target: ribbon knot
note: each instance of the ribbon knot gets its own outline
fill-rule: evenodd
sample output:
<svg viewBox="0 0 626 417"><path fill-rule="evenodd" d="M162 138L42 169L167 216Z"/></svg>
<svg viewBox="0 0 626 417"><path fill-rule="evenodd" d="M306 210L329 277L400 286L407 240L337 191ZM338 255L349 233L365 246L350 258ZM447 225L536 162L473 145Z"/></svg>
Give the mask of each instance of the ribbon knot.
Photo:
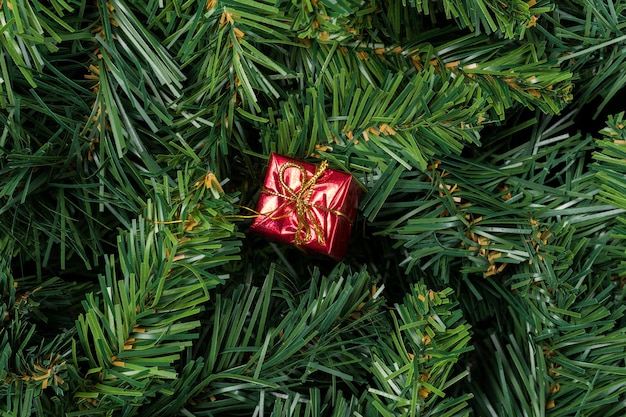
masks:
<svg viewBox="0 0 626 417"><path fill-rule="evenodd" d="M282 204L273 211L274 212L293 207L290 212L278 218L288 216L294 213L297 219L297 227L294 242L297 245L301 245L311 240L312 234L314 231L319 244L324 244L324 231L322 226L314 214L313 209L320 209L343 217L350 220L348 216L339 211L317 204L311 202L311 198L313 194L315 186L328 167L328 163L325 159L316 169L312 177L307 180L307 173L304 166L295 162L287 162L280 166L278 178L279 182L282 187L283 193L264 188L260 191L286 200ZM298 190L294 189L288 184L285 176L286 172L289 168L294 168L300 171L301 184ZM278 217L269 217L275 219Z"/></svg>

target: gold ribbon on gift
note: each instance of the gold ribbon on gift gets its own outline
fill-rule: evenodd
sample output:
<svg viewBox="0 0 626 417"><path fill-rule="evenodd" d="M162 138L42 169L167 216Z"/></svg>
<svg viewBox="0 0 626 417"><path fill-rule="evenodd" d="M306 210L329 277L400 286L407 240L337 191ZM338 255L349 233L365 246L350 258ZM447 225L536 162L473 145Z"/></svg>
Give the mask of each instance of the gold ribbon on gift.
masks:
<svg viewBox="0 0 626 417"><path fill-rule="evenodd" d="M318 243L324 244L324 233L323 228L313 213L313 209L323 210L344 218L351 222L350 218L343 212L317 204L315 204L310 201L313 194L314 188L320 178L328 167L328 162L324 159L316 169L312 177L307 180L307 173L304 166L296 162L287 162L282 165L279 170L279 182L285 192L281 193L264 188L260 191L283 199L286 201L269 213L260 213L271 219L278 219L295 213L298 221L294 242L298 246L310 241L312 232L316 234ZM302 182L301 188L297 191L289 186L285 179L285 173L289 168L294 168L300 171ZM289 207L293 205L293 211L285 215L277 217L272 217L271 214Z"/></svg>

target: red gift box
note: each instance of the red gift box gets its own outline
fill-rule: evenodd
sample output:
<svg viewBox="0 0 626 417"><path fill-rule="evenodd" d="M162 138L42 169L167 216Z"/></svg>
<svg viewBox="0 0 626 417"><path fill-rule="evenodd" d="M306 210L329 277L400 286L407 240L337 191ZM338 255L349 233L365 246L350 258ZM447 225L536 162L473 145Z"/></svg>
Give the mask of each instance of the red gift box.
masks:
<svg viewBox="0 0 626 417"><path fill-rule="evenodd" d="M294 244L303 250L325 254L337 260L342 259L345 255L351 232L352 224L356 216L359 198L362 191L360 184L348 173L327 168L327 161L323 161L319 166L272 153L270 158L266 175L256 208L258 215L249 228L253 231L278 241Z"/></svg>

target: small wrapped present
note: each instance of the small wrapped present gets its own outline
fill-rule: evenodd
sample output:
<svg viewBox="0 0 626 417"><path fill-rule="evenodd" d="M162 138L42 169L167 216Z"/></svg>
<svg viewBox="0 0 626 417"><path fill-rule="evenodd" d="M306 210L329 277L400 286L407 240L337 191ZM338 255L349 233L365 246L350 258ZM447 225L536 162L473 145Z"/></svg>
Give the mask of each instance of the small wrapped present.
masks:
<svg viewBox="0 0 626 417"><path fill-rule="evenodd" d="M270 157L268 168L256 209L258 215L253 222L250 229L255 232L278 241L294 244L305 251L321 253L338 260L342 259L346 252L362 189L361 185L348 173L327 168L327 160L317 166L313 164L299 161L273 153Z"/></svg>

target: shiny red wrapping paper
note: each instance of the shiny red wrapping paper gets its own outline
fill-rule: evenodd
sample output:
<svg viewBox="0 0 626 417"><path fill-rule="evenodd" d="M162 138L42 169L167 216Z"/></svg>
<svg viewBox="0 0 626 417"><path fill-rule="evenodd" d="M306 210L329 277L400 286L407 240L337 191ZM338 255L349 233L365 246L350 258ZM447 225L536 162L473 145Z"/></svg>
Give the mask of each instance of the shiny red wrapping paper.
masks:
<svg viewBox="0 0 626 417"><path fill-rule="evenodd" d="M327 168L325 160L319 166L272 153L270 158L266 175L256 208L258 215L253 222L250 229L255 232L278 241L294 244L307 252L315 252L327 255L337 260L342 259L345 255L349 241L353 222L357 214L358 202L362 189L356 180L348 173Z"/></svg>

